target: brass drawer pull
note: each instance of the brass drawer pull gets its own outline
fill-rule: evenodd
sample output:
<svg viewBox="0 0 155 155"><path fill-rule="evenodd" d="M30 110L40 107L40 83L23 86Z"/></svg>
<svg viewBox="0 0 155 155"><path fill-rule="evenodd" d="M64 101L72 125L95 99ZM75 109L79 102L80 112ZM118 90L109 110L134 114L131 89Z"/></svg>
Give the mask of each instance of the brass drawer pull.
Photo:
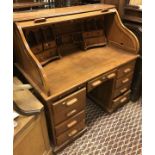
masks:
<svg viewBox="0 0 155 155"><path fill-rule="evenodd" d="M67 135L70 137L74 136L78 131L76 129L72 131Z"/></svg>
<svg viewBox="0 0 155 155"><path fill-rule="evenodd" d="M68 128L70 128L76 124L77 124L77 120L74 120L68 124L67 125Z"/></svg>
<svg viewBox="0 0 155 155"><path fill-rule="evenodd" d="M130 80L127 78L122 81L123 84L128 82Z"/></svg>
<svg viewBox="0 0 155 155"><path fill-rule="evenodd" d="M125 97L121 99L120 102L122 103L126 101L127 99L127 97Z"/></svg>
<svg viewBox="0 0 155 155"><path fill-rule="evenodd" d="M76 113L77 111L78 110L74 109L73 110L68 113L67 112L67 117L69 117Z"/></svg>
<svg viewBox="0 0 155 155"><path fill-rule="evenodd" d="M71 100L66 103L67 106L70 106L76 103L78 100L79 99L75 98Z"/></svg>
<svg viewBox="0 0 155 155"><path fill-rule="evenodd" d="M35 19L34 22L35 23L45 22L46 20L46 18L37 18L39 19Z"/></svg>
<svg viewBox="0 0 155 155"><path fill-rule="evenodd" d="M109 79L113 78L117 75L114 73L110 74L106 77Z"/></svg>
<svg viewBox="0 0 155 155"><path fill-rule="evenodd" d="M125 92L127 89L128 88L124 88L120 90L121 93Z"/></svg>
<svg viewBox="0 0 155 155"><path fill-rule="evenodd" d="M124 71L124 73L129 73L131 70L131 68L126 68Z"/></svg>
<svg viewBox="0 0 155 155"><path fill-rule="evenodd" d="M95 87L101 84L103 82L100 80L98 80L94 82L93 81L92 86Z"/></svg>

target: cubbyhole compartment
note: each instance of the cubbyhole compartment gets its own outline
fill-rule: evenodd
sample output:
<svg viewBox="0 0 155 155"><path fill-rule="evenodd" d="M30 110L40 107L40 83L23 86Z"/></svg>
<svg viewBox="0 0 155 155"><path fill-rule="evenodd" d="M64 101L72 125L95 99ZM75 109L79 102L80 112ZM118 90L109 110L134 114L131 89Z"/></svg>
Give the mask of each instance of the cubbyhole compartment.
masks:
<svg viewBox="0 0 155 155"><path fill-rule="evenodd" d="M82 36L81 25L81 21L79 20L72 20L70 21L64 22L60 24L56 24L54 25L54 29L57 40L57 45L59 46L60 52L62 56L65 56L72 53L77 52L78 52L78 51L83 49L82 46L83 41Z"/></svg>
<svg viewBox="0 0 155 155"><path fill-rule="evenodd" d="M106 45L106 39L104 31L104 17L99 17L97 18L90 18L83 21L82 31L82 35L84 42L84 48L85 50L89 48L100 46L102 46Z"/></svg>
<svg viewBox="0 0 155 155"><path fill-rule="evenodd" d="M53 60L60 58L60 52L59 54L58 50L55 37L53 33L53 30L51 26L46 26L44 27L38 28L25 30L25 36L30 47L32 51L36 57L40 62L43 66L44 65Z"/></svg>

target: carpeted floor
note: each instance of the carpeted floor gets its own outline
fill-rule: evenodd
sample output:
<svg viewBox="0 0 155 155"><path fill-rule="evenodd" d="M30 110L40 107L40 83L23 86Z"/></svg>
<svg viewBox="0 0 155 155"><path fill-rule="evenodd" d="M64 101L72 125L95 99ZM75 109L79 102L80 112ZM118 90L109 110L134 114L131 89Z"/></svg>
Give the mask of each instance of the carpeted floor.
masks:
<svg viewBox="0 0 155 155"><path fill-rule="evenodd" d="M141 103L137 102L134 103L132 102L127 103L127 104L112 114L110 115L103 112L101 108L96 105L89 100L87 101L86 116L86 122L88 127L88 131L84 133L81 137L76 140L62 151L57 154L60 155L141 155L142 139L141 134L142 136L141 129L142 116L141 111Z"/></svg>

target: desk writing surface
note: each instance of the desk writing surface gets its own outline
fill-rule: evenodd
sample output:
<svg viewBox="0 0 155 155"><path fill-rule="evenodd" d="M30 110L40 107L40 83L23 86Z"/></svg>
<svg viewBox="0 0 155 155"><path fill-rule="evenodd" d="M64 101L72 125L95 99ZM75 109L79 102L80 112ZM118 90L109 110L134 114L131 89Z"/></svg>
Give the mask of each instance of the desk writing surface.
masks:
<svg viewBox="0 0 155 155"><path fill-rule="evenodd" d="M54 61L51 63L47 64L44 68L46 74L49 81L50 87L52 94L52 96L58 95L70 89L74 86L78 86L82 83L86 82L97 76L107 72L121 65L137 58L137 55L128 52L113 46L106 46L102 47L90 49L86 51L80 51L70 55L62 58L59 60Z"/></svg>

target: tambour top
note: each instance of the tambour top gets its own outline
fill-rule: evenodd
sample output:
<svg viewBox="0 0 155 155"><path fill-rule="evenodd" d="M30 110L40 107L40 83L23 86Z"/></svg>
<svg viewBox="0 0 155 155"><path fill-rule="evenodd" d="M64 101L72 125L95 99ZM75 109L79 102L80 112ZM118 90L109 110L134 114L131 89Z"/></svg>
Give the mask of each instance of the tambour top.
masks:
<svg viewBox="0 0 155 155"><path fill-rule="evenodd" d="M97 4L88 4L90 5L75 6L63 8L59 8L39 10L28 11L18 12L14 12L13 15L13 21L15 22L20 21L33 20L39 18L44 18L53 17L69 15L75 14L86 13L86 12L101 11L99 10L105 11L107 10L116 7L113 5Z"/></svg>

